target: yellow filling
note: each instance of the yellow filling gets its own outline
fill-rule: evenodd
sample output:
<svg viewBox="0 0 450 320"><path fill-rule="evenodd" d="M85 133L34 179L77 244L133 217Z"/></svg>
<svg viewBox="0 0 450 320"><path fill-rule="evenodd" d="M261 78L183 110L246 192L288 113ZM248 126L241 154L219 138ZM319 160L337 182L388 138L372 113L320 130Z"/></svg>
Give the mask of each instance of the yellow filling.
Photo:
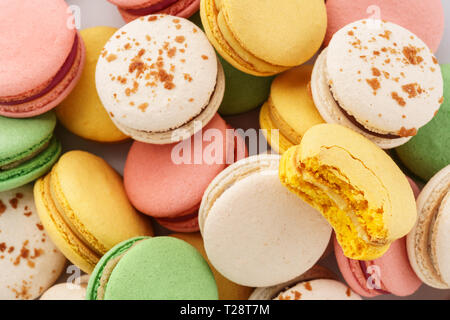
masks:
<svg viewBox="0 0 450 320"><path fill-rule="evenodd" d="M283 156L280 163L280 178L281 182L307 202L321 212L335 230L337 239L347 257L359 260L373 260L383 255L389 247L386 230L383 219L383 208L371 208L365 198L363 192L353 187L338 169L320 165L317 159L309 158L302 162L296 160L297 151L301 147L292 147Z"/></svg>

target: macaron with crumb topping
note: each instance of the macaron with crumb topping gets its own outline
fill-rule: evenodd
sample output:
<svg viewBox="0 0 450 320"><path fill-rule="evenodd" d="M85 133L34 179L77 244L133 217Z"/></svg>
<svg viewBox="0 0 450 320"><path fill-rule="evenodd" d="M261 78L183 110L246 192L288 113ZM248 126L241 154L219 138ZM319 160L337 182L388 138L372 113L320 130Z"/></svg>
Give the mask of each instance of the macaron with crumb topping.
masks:
<svg viewBox="0 0 450 320"><path fill-rule="evenodd" d="M121 131L134 139L145 143L160 144L168 144L187 139L211 121L217 111L223 98L225 86L224 73L213 48L200 28L186 19L165 15L150 15L133 21L117 31L106 44L97 63L96 74L96 86L100 99L112 120Z"/></svg>
<svg viewBox="0 0 450 320"><path fill-rule="evenodd" d="M406 29L393 23L378 20L366 19L349 24L337 32L332 38L328 47L320 55L315 64L312 76L311 87L314 101L320 114L326 122L344 125L362 134L384 149L394 148L405 143L417 134L418 130L432 120L443 102L443 80L439 64L432 52L421 39Z"/></svg>

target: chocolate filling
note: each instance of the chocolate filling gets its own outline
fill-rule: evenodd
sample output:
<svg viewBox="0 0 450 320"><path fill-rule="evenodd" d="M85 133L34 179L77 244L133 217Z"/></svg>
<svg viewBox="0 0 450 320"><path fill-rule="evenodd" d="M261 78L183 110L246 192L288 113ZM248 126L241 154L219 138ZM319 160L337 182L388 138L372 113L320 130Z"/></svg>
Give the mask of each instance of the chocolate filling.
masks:
<svg viewBox="0 0 450 320"><path fill-rule="evenodd" d="M369 130L357 121L356 118L347 113L345 109L342 108L338 101L337 101L333 98L339 108L348 120L350 121L361 130L369 134L380 138L391 139L396 139L401 138L401 136L389 134L382 134L375 132L373 132ZM332 91L330 86L330 91Z"/></svg>
<svg viewBox="0 0 450 320"><path fill-rule="evenodd" d="M130 14L137 16L144 16L152 14L158 12L167 8L178 1L179 0L163 0L161 1L148 7L136 9L127 9L123 10Z"/></svg>
<svg viewBox="0 0 450 320"><path fill-rule="evenodd" d="M71 69L76 59L78 52L78 41L79 43L78 35L76 35L71 51L69 55L63 65L47 87L37 94L28 98L22 100L7 102L0 102L0 104L10 106L17 105L29 102L37 99L47 94L59 84L67 75Z"/></svg>
<svg viewBox="0 0 450 320"><path fill-rule="evenodd" d="M363 271L367 284L367 281L372 275L367 272L367 267L366 263L362 261L358 261L361 269ZM390 292L380 289L374 288L371 290L373 290L378 293L383 294L391 294ZM380 284L382 283L380 278Z"/></svg>

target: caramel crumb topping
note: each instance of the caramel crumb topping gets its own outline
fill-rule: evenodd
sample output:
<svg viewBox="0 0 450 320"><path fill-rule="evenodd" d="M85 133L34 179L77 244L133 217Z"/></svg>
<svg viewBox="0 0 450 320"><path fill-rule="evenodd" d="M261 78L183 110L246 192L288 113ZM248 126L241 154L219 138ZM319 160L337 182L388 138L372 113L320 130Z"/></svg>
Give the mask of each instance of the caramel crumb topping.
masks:
<svg viewBox="0 0 450 320"><path fill-rule="evenodd" d="M389 79L390 78L390 74L388 72L384 71L383 70L383 74L386 79Z"/></svg>
<svg viewBox="0 0 450 320"><path fill-rule="evenodd" d="M369 85L374 91L374 95L376 95L376 91L381 88L380 83L377 78L372 78L374 79L366 79L366 81Z"/></svg>
<svg viewBox="0 0 450 320"><path fill-rule="evenodd" d="M179 43L183 43L185 41L185 37L183 36L177 36L175 39L175 41Z"/></svg>
<svg viewBox="0 0 450 320"><path fill-rule="evenodd" d="M346 294L349 298L351 295L351 289L348 287L346 291Z"/></svg>
<svg viewBox="0 0 450 320"><path fill-rule="evenodd" d="M312 287L310 283L311 282L306 282L305 284L304 282L304 286L308 291L312 291Z"/></svg>
<svg viewBox="0 0 450 320"><path fill-rule="evenodd" d="M111 62L117 59L117 55L113 54L111 54L105 59L109 62Z"/></svg>
<svg viewBox="0 0 450 320"><path fill-rule="evenodd" d="M158 16L150 16L148 19L149 22L156 21L158 18Z"/></svg>
<svg viewBox="0 0 450 320"><path fill-rule="evenodd" d="M6 206L0 199L0 215L4 213L6 210Z"/></svg>
<svg viewBox="0 0 450 320"><path fill-rule="evenodd" d="M189 74L185 73L184 75L184 79L189 82L192 82L193 79L192 78Z"/></svg>
<svg viewBox="0 0 450 320"><path fill-rule="evenodd" d="M149 105L148 103L144 103L140 105L139 106L138 108L143 112L145 112Z"/></svg>
<svg viewBox="0 0 450 320"><path fill-rule="evenodd" d="M439 100L439 104L442 104L444 101L444 97L441 97Z"/></svg>
<svg viewBox="0 0 450 320"><path fill-rule="evenodd" d="M351 29L348 33L348 35L353 36L354 36L354 33Z"/></svg>
<svg viewBox="0 0 450 320"><path fill-rule="evenodd" d="M391 31L387 30L386 31L385 29L384 34L379 34L379 36L388 40L390 40L390 36L392 33Z"/></svg>
<svg viewBox="0 0 450 320"><path fill-rule="evenodd" d="M13 198L9 200L9 202L12 207L12 208L17 209L18 204L18 200L17 198Z"/></svg>
<svg viewBox="0 0 450 320"><path fill-rule="evenodd" d="M374 67L373 66L372 71L373 76L378 77L382 74L381 73L380 70Z"/></svg>
<svg viewBox="0 0 450 320"><path fill-rule="evenodd" d="M400 106L404 107L406 104L405 100L401 97L399 96L397 92L392 92L391 95L392 97Z"/></svg>
<svg viewBox="0 0 450 320"><path fill-rule="evenodd" d="M208 56L204 55L201 56L203 60L208 60L209 59Z"/></svg>
<svg viewBox="0 0 450 320"><path fill-rule="evenodd" d="M401 137L406 137L415 136L417 133L417 129L415 128L407 129L404 127L402 127L398 134Z"/></svg>
<svg viewBox="0 0 450 320"><path fill-rule="evenodd" d="M131 44L130 43L126 43L124 46L124 49L127 50L131 48Z"/></svg>
<svg viewBox="0 0 450 320"><path fill-rule="evenodd" d="M408 98L414 98L423 93L424 92L420 85L416 83L410 83L412 84L403 85L402 88L403 91L408 94Z"/></svg>
<svg viewBox="0 0 450 320"><path fill-rule="evenodd" d="M434 55L432 58L434 64L438 64L438 61L436 57Z"/></svg>
<svg viewBox="0 0 450 320"><path fill-rule="evenodd" d="M294 296L294 300L300 300L302 295L301 294L301 293L295 290L294 292L293 290Z"/></svg>
<svg viewBox="0 0 450 320"><path fill-rule="evenodd" d="M412 46L407 46L409 47L404 47L402 51L405 57L410 64L416 65L420 64L423 60L423 58L422 57L418 55L418 49Z"/></svg>

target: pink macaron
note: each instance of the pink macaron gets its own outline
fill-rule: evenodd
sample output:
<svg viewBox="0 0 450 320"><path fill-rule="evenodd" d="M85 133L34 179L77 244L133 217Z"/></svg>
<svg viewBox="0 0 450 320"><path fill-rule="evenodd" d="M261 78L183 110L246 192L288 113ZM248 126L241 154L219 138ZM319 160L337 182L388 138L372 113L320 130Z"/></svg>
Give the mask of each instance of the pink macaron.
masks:
<svg viewBox="0 0 450 320"><path fill-rule="evenodd" d="M420 279L415 274L409 262L406 246L406 237L400 239L391 244L390 248L381 258L371 261L362 261L350 259L344 256L343 251L337 241L335 236L333 236L335 254L338 266L346 282L354 291L363 296L368 297L373 297L385 294L393 294L399 296L407 296L412 294L418 290L422 283ZM408 177L416 199L420 190L413 180Z"/></svg>
<svg viewBox="0 0 450 320"><path fill-rule="evenodd" d="M39 115L57 106L73 90L81 75L85 58L85 46L74 25L74 19L68 6L63 0L20 0L1 0L0 5L0 115L8 117L21 118Z"/></svg>
<svg viewBox="0 0 450 320"><path fill-rule="evenodd" d="M164 145L147 144L135 141L129 152L124 171L124 182L126 191L131 202L138 210L157 219L161 225L175 232L194 232L199 230L197 211L200 205L203 194L211 181L230 164L247 156L247 150L244 142L226 123L220 116L216 115L206 127L189 139L176 144Z"/></svg>
<svg viewBox="0 0 450 320"><path fill-rule="evenodd" d="M333 35L339 30L346 25L361 19L370 18L384 20L395 23L411 31L424 41L433 52L437 51L444 32L444 13L441 0L358 0L326 0L328 19L328 25L324 45L327 46Z"/></svg>
<svg viewBox="0 0 450 320"><path fill-rule="evenodd" d="M191 16L199 10L200 0L107 0L117 6L124 20L128 23L140 17L152 14L165 14L187 18Z"/></svg>

